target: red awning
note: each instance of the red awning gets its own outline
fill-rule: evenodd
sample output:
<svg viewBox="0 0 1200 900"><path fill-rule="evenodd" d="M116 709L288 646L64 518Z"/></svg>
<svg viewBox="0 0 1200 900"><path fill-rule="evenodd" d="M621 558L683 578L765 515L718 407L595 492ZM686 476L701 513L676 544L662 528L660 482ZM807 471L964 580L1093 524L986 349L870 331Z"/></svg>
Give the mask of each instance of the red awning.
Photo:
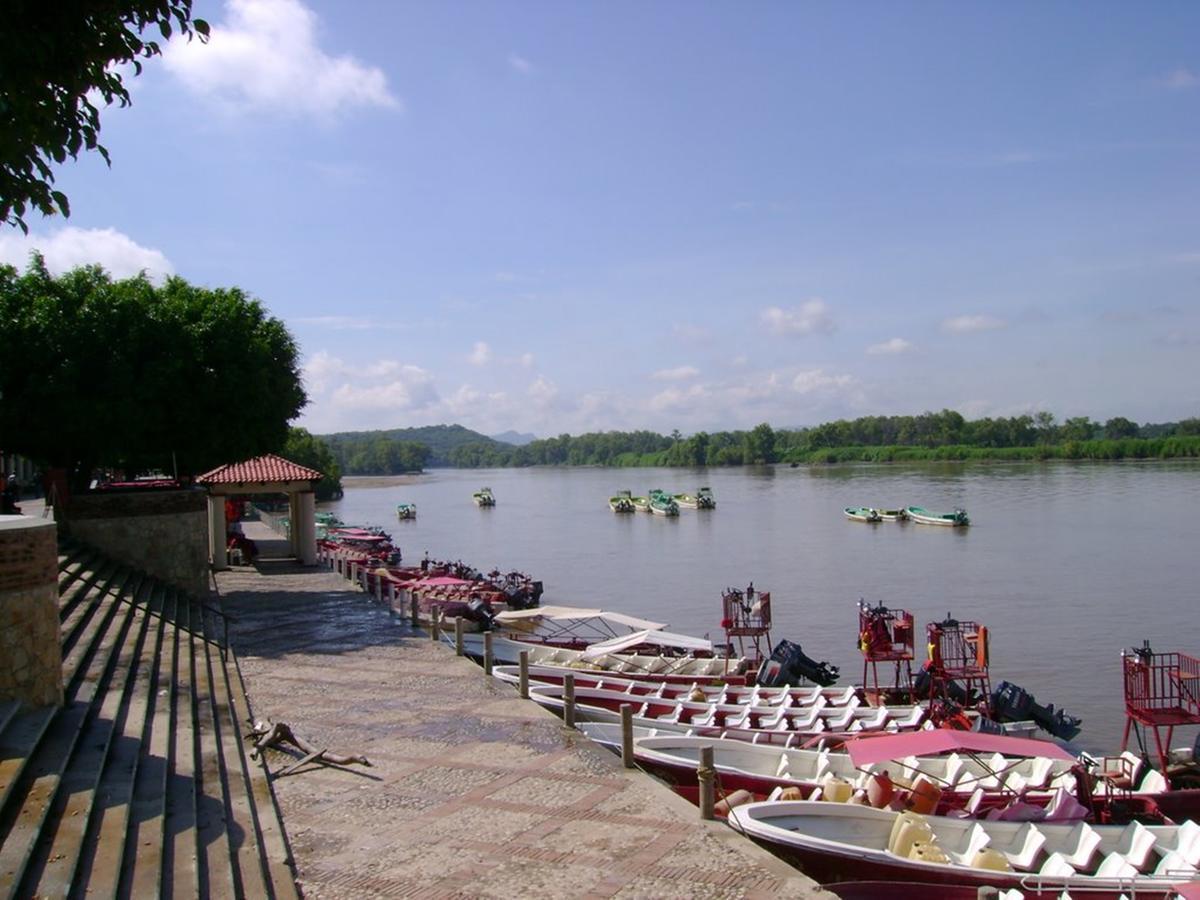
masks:
<svg viewBox="0 0 1200 900"><path fill-rule="evenodd" d="M977 753L1000 753L1006 756L1037 757L1074 761L1075 757L1058 745L1047 741L1009 736L947 729L933 729L873 737L861 737L848 741L845 746L855 767L864 767L877 763L912 756L934 755L954 751Z"/></svg>

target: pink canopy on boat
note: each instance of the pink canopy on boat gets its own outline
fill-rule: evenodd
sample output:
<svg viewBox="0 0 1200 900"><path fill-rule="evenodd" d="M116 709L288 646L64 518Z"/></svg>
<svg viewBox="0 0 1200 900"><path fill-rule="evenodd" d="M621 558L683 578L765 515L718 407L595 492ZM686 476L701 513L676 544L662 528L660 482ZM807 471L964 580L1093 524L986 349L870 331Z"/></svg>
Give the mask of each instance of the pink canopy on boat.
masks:
<svg viewBox="0 0 1200 900"><path fill-rule="evenodd" d="M848 741L845 746L855 767L865 767L876 763L913 756L933 755L953 751L977 753L1000 753L1006 756L1039 757L1074 761L1074 756L1056 744L1047 741L1003 735L945 729L933 729L869 737L865 736Z"/></svg>

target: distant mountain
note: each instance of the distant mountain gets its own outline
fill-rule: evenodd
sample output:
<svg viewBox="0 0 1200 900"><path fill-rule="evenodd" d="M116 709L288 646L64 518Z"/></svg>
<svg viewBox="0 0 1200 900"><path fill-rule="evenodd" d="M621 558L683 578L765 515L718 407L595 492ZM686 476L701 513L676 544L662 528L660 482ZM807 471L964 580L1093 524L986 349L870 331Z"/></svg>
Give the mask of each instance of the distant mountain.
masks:
<svg viewBox="0 0 1200 900"><path fill-rule="evenodd" d="M373 447L400 442L423 445L429 449L429 455L424 464L433 467L449 465L449 453L464 445L485 445L489 447L504 447L508 445L457 424L370 431L344 432L319 436L326 442L345 471L351 472L360 467L347 465L356 455ZM361 467L373 473L387 470L369 456L366 465Z"/></svg>
<svg viewBox="0 0 1200 900"><path fill-rule="evenodd" d="M510 430L500 434L492 435L491 440L516 446L524 446L538 439L536 435L529 433L520 433Z"/></svg>

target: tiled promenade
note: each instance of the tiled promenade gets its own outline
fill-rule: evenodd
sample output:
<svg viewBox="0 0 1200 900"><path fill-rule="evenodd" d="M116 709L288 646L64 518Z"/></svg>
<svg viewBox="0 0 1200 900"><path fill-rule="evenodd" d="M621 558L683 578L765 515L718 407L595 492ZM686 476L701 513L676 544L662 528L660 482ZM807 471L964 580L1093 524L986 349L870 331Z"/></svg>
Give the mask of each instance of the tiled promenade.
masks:
<svg viewBox="0 0 1200 900"><path fill-rule="evenodd" d="M702 823L695 808L646 774L621 768L619 760L504 684L487 679L478 666L409 628L333 573L269 563L218 574L216 580L226 611L237 619L230 629L255 717L287 722L304 740L337 753L367 755L374 767L326 768L314 765L273 782L306 897L674 897L723 898L832 897L801 875L720 823ZM294 760L274 751L268 760L276 773Z"/></svg>

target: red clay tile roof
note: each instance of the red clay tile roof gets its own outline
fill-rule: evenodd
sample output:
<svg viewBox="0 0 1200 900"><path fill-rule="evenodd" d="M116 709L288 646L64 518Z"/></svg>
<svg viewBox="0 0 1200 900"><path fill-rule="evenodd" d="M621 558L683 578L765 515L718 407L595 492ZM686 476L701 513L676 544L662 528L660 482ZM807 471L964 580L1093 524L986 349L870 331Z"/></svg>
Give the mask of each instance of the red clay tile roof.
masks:
<svg viewBox="0 0 1200 900"><path fill-rule="evenodd" d="M225 484L270 483L319 480L324 476L320 471L305 467L273 454L268 454L246 461L223 465L198 477L197 481L202 484Z"/></svg>

